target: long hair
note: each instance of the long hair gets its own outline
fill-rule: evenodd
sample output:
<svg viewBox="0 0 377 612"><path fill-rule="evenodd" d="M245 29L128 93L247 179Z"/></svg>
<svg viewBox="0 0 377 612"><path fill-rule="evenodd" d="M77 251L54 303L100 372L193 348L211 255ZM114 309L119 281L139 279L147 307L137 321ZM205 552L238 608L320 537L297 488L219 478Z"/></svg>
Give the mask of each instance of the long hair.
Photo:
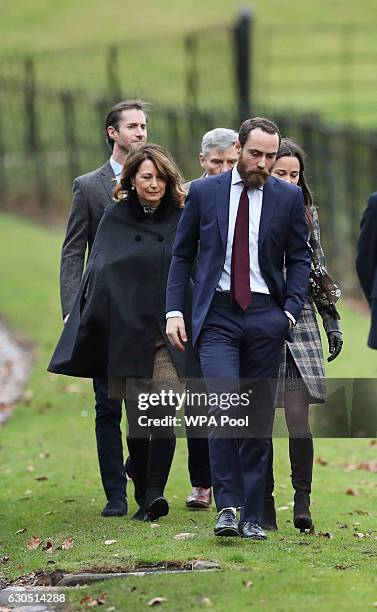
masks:
<svg viewBox="0 0 377 612"><path fill-rule="evenodd" d="M283 157L294 157L298 159L300 167L298 185L301 187L303 194L305 206L305 215L308 226L311 227L312 223L311 207L313 206L313 197L308 184L305 174L305 153L297 143L292 138L282 138L276 158L276 160Z"/></svg>
<svg viewBox="0 0 377 612"><path fill-rule="evenodd" d="M127 201L131 194L132 182L139 168L143 161L148 160L152 161L163 179L166 180L166 190L161 202L162 205L166 201L174 203L177 207L183 207L186 194L182 186L183 180L182 176L175 162L167 151L161 146L154 144L146 144L134 148L127 154L119 183L115 189L113 196L116 201L120 202Z"/></svg>

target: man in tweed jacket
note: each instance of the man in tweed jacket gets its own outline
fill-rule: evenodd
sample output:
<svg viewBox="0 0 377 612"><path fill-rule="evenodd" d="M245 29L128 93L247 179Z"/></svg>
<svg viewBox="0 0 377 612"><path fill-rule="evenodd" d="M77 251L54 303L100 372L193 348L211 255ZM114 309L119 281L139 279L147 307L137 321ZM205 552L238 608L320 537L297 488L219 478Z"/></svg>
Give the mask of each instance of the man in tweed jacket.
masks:
<svg viewBox="0 0 377 612"><path fill-rule="evenodd" d="M125 100L115 105L108 113L105 124L107 142L112 150L111 158L100 168L76 178L73 184L73 199L61 255L60 282L61 303L64 323L67 320L79 289L85 263L86 253L90 253L98 226L106 206L112 203L112 194L117 181L120 177L125 159L130 149L147 141L147 120L145 103L139 100ZM95 395L97 449L102 482L108 502L102 513L103 516L121 516L127 514L126 489L126 475L123 460L122 438L120 426L122 411L121 401L108 399L107 379L94 379L93 384Z"/></svg>

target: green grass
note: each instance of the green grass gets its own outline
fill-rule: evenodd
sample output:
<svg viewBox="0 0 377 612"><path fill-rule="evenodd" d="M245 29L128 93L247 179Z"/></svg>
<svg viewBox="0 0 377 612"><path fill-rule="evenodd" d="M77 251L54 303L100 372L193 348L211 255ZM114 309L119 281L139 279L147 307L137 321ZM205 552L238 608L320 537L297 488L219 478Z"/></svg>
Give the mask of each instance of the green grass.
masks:
<svg viewBox="0 0 377 612"><path fill-rule="evenodd" d="M86 592L96 596L102 591L108 591L108 606L115 605L118 610L142 609L153 596L167 597L163 610L204 609L203 597L210 597L213 610L245 610L252 606L273 611L299 609L331 611L369 609L377 598L377 541L376 522L377 484L374 474L358 470L348 471L345 464L376 459L377 447L369 445L369 440L316 440L316 456L327 462L325 466L316 462L312 508L317 533L330 531L334 536L331 540L318 536L300 537L292 527L289 509L278 510L279 531L270 535L266 543L217 540L211 535L216 512L188 513L183 506L189 489L185 440L179 440L167 493L171 506L171 514L154 529L148 524L135 524L128 519L102 519L99 515L105 501L99 478L95 448L93 396L90 383L46 374L45 368L61 328L58 294L58 263L62 232L48 231L9 216L0 216L0 272L1 278L0 311L12 326L38 343L39 353L28 386L33 395L28 401L19 404L12 418L0 432L0 557L9 556L10 560L0 566L0 573L11 578L39 569L73 571L91 568L122 568L165 561L183 562L201 558L218 561L222 570L207 574L152 576L94 586L71 596L79 609L78 601ZM375 354L364 346L369 321L343 307L342 311L346 345L344 355L330 368L337 376L358 375L375 376ZM276 440L277 508L285 507L292 500L286 439ZM42 550L28 550L27 543L32 536L52 540L53 552L48 554ZM74 538L74 547L68 551L58 548L67 537ZM179 542L173 535L188 531L195 537ZM358 540L353 533L370 531L370 537ZM130 512L136 510L130 486ZM345 495L348 488L354 489L358 496ZM110 547L103 543L108 539L118 540ZM254 582L249 590L243 584L244 580ZM373 513L372 517L357 511ZM23 527L28 531L16 534ZM44 475L46 480L35 480Z"/></svg>

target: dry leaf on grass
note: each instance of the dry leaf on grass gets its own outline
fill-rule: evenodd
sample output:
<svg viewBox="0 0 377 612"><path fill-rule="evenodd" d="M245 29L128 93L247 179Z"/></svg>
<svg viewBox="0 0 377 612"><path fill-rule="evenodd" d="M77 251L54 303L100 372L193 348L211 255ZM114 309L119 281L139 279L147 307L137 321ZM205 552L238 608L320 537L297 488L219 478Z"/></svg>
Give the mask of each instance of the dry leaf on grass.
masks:
<svg viewBox="0 0 377 612"><path fill-rule="evenodd" d="M69 537L62 543L61 548L64 550L68 550L74 547L74 542L73 538Z"/></svg>
<svg viewBox="0 0 377 612"><path fill-rule="evenodd" d="M328 539L332 539L334 537L332 533L330 532L325 532L319 531L317 535L318 537L322 537Z"/></svg>
<svg viewBox="0 0 377 612"><path fill-rule="evenodd" d="M248 581L243 581L243 586L244 584L245 588L251 588L253 586L253 582L250 580L246 580Z"/></svg>
<svg viewBox="0 0 377 612"><path fill-rule="evenodd" d="M149 601L147 605L151 607L156 605L160 605L165 602L167 601L167 599L163 597L155 597Z"/></svg>
<svg viewBox="0 0 377 612"><path fill-rule="evenodd" d="M53 547L52 541L49 539L47 539L43 545L41 549L47 552L51 552Z"/></svg>
<svg viewBox="0 0 377 612"><path fill-rule="evenodd" d="M157 528L161 527L161 525L155 522L150 522L150 528Z"/></svg>
<svg viewBox="0 0 377 612"><path fill-rule="evenodd" d="M80 599L79 603L82 605L92 601L94 599L89 594L86 594Z"/></svg>
<svg viewBox="0 0 377 612"><path fill-rule="evenodd" d="M14 533L19 534L26 532L28 530L25 528L21 528L19 529Z"/></svg>
<svg viewBox="0 0 377 612"><path fill-rule="evenodd" d="M41 540L40 538L36 536L32 536L32 537L27 544L27 548L31 550L34 550L38 548L41 542Z"/></svg>
<svg viewBox="0 0 377 612"><path fill-rule="evenodd" d="M174 537L174 539L179 540L186 540L191 539L195 537L195 534L193 534L188 532L184 532L182 533L176 534Z"/></svg>
<svg viewBox="0 0 377 612"><path fill-rule="evenodd" d="M40 476L36 476L35 479L37 481L46 481L48 479L47 476L41 475Z"/></svg>
<svg viewBox="0 0 377 612"><path fill-rule="evenodd" d="M78 394L81 392L81 388L80 386L75 384L70 384L72 385L66 385L68 386L64 387L64 392L68 394Z"/></svg>
<svg viewBox="0 0 377 612"><path fill-rule="evenodd" d="M9 556L5 556L1 558L0 559L0 565L3 564L7 563L10 559L10 557Z"/></svg>
<svg viewBox="0 0 377 612"><path fill-rule="evenodd" d="M206 597L203 597L201 600L201 602L202 604L207 606L210 607L212 606L212 602L210 598Z"/></svg>
<svg viewBox="0 0 377 612"><path fill-rule="evenodd" d="M328 462L321 457L320 456L316 458L316 464L318 464L324 466L328 465Z"/></svg>
<svg viewBox="0 0 377 612"><path fill-rule="evenodd" d="M359 496L359 492L358 492L352 488L348 488L346 491L346 494L350 496Z"/></svg>
<svg viewBox="0 0 377 612"><path fill-rule="evenodd" d="M110 539L109 540L105 540L104 543L106 545L111 545L116 543L117 541L118 540Z"/></svg>
<svg viewBox="0 0 377 612"><path fill-rule="evenodd" d="M50 458L50 453L48 452L43 452L39 454L39 458L41 459L45 459Z"/></svg>

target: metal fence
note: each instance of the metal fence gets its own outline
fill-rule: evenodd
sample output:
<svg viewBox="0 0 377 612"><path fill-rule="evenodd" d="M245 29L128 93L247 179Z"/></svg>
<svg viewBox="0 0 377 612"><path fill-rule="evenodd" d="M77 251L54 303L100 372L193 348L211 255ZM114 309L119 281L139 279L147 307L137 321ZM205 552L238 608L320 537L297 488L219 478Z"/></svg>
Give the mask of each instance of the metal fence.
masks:
<svg viewBox="0 0 377 612"><path fill-rule="evenodd" d="M288 57L275 32L268 30L281 52L277 58L272 50L261 74L258 70L258 40L252 45L253 31L248 15L242 15L232 26L194 32L181 41L173 37L159 42L146 40L143 53L136 43L123 47L52 54L0 62L0 208L54 222L65 221L70 203L73 178L102 164L110 153L105 141L103 122L109 107L121 98L140 95L153 103L148 138L165 146L173 153L187 180L199 175L198 153L202 134L209 129L220 126L237 129L241 119L250 113L268 116L277 121L284 135L294 137L308 153L307 166L320 216L323 238L331 270L347 293L358 287L352 272L359 221L369 193L376 190L377 132L339 124L327 123L316 114L296 112L297 93L289 99L287 91L299 84L287 81L285 94L283 74L280 70L279 96L292 103L283 112L276 103L276 97L266 84L271 77L272 57L284 64ZM170 70L162 88L159 84L159 69ZM255 50L253 65L251 61L251 47ZM333 48L338 48L334 37ZM305 83L307 92L311 83Z"/></svg>

